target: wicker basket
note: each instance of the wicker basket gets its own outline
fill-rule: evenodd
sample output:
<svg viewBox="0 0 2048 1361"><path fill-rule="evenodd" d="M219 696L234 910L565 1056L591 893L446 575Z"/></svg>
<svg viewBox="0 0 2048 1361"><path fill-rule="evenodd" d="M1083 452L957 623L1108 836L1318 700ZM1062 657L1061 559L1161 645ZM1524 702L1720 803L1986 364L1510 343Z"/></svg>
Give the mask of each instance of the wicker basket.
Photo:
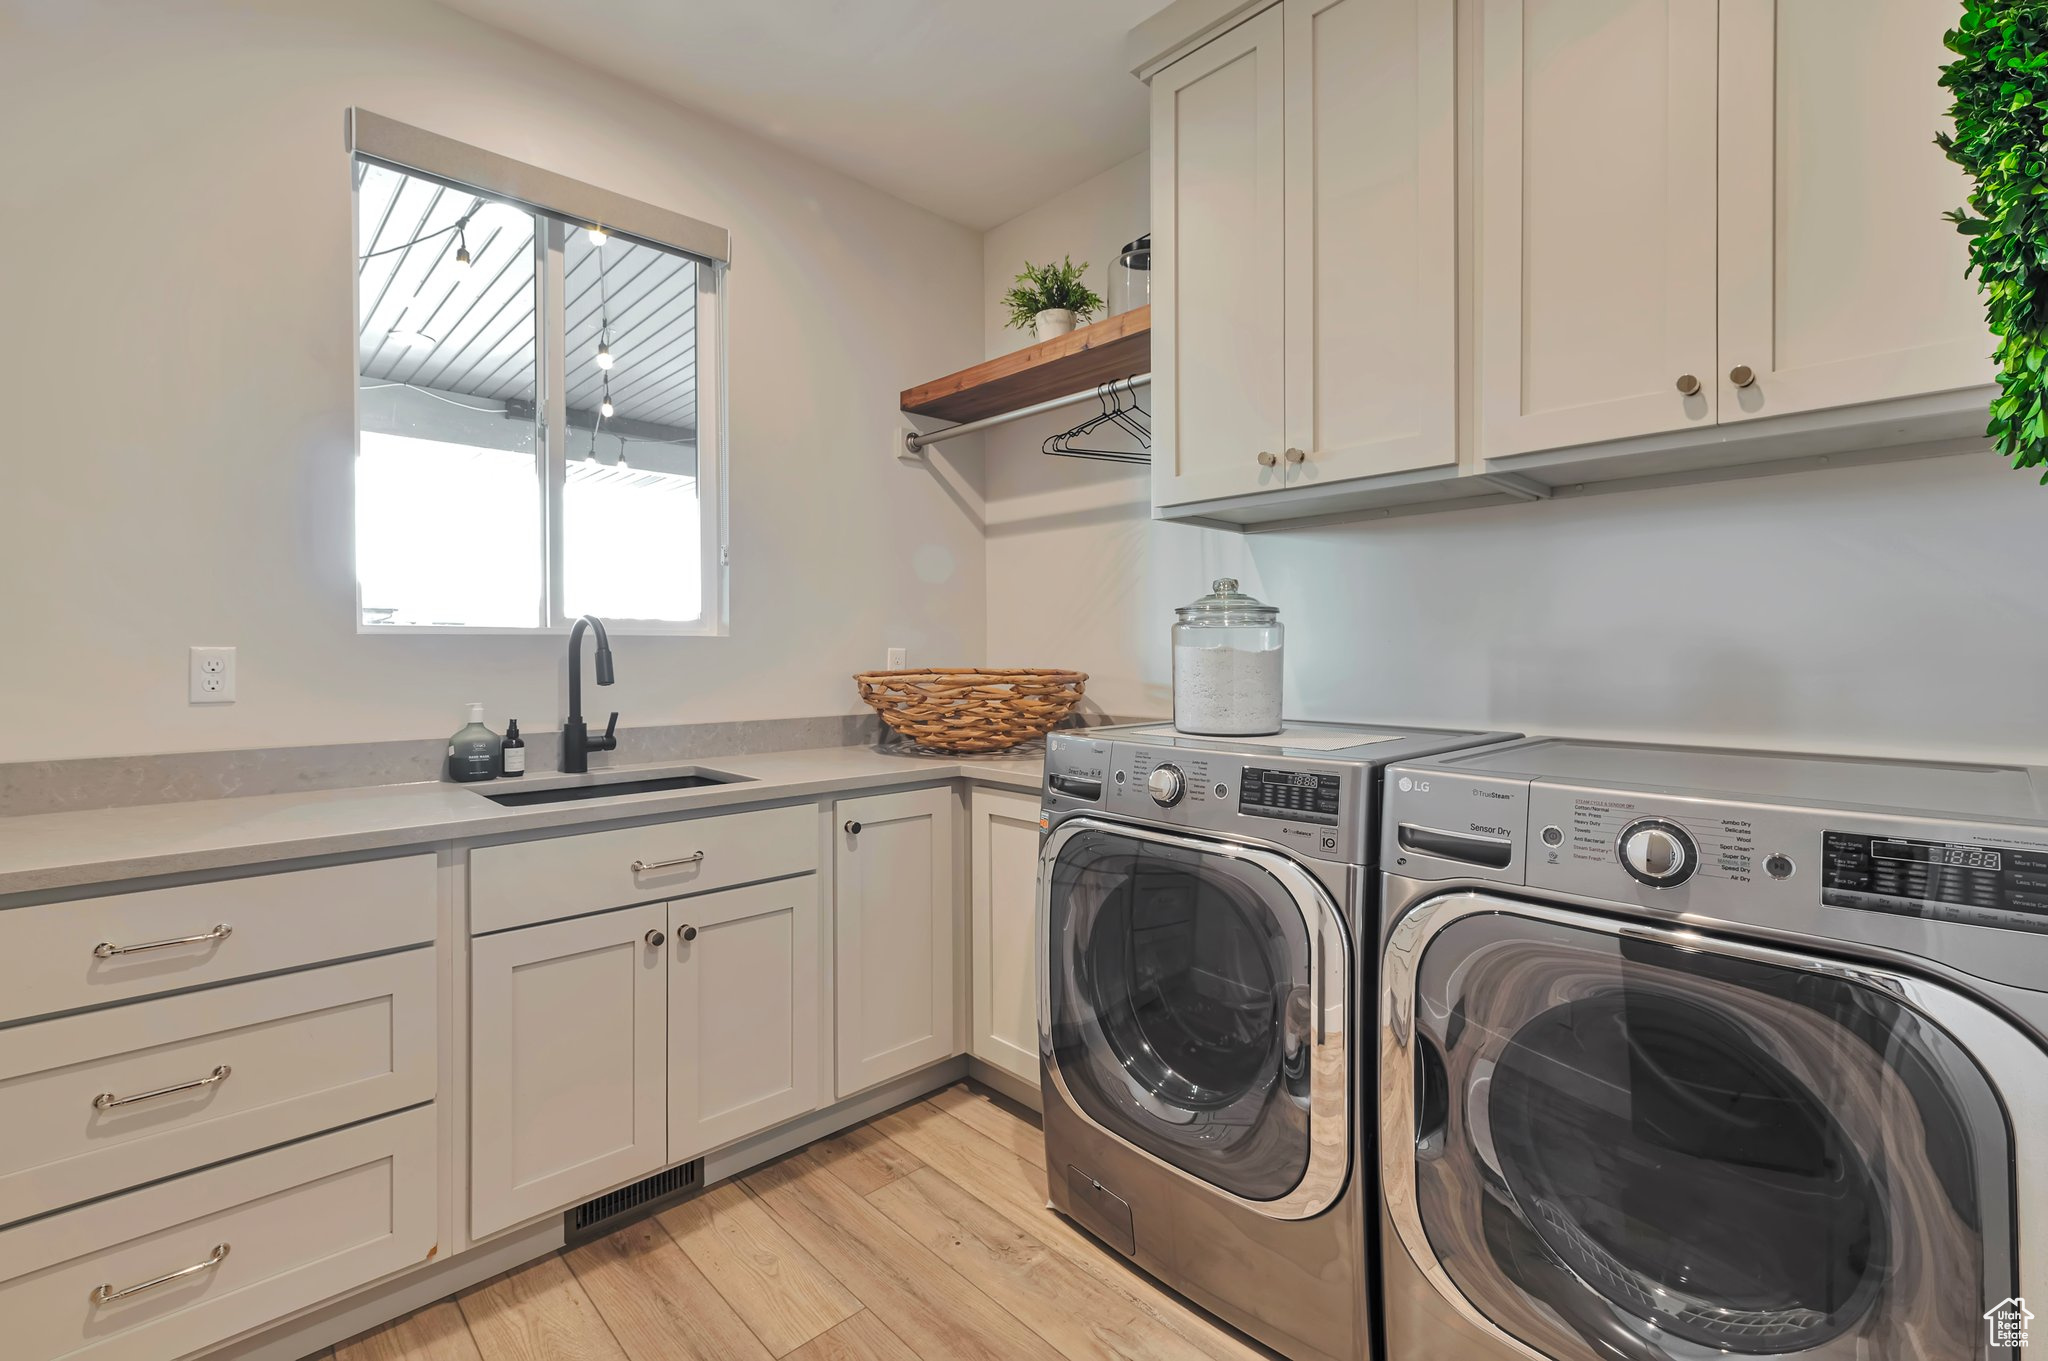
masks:
<svg viewBox="0 0 2048 1361"><path fill-rule="evenodd" d="M874 671L854 676L863 700L876 710L890 728L920 746L947 752L995 752L1044 735L1065 718L1082 696L1087 675L1073 670L1011 669L926 669Z"/></svg>

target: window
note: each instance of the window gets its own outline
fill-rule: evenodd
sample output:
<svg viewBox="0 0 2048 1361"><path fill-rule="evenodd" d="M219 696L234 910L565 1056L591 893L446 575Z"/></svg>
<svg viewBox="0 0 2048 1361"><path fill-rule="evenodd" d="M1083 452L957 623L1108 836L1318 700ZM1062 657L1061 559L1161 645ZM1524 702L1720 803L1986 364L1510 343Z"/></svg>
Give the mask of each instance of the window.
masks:
<svg viewBox="0 0 2048 1361"><path fill-rule="evenodd" d="M358 367L355 545L360 630L554 630L589 612L628 632L722 633L725 590L717 387L718 314L724 240L722 231L355 111ZM700 249L687 250L653 233L668 228Z"/></svg>

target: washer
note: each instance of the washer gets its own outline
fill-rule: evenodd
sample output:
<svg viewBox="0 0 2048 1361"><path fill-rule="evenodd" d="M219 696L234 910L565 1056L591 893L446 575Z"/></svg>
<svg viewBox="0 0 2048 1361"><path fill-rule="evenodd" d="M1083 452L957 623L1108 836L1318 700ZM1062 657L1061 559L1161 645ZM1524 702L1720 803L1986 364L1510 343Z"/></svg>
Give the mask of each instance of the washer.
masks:
<svg viewBox="0 0 2048 1361"><path fill-rule="evenodd" d="M1274 739L1191 738L1157 726L1054 734L1048 744L1039 882L1040 1048L1050 1204L1062 1214L1187 1297L1294 1359L1360 1361L1370 1349L1369 1244L1373 1223L1372 1101L1358 1083L1370 1066L1374 984L1353 943L1373 936L1379 771L1383 764L1499 739L1500 735L1295 723Z"/></svg>
<svg viewBox="0 0 2048 1361"><path fill-rule="evenodd" d="M1829 1361L2013 1361L2012 1331L2048 1293L2048 772L2015 766L1956 765L1532 739L1389 769L1385 805L1381 1057L1383 1319L1389 1360L1699 1361L1734 1356Z"/></svg>

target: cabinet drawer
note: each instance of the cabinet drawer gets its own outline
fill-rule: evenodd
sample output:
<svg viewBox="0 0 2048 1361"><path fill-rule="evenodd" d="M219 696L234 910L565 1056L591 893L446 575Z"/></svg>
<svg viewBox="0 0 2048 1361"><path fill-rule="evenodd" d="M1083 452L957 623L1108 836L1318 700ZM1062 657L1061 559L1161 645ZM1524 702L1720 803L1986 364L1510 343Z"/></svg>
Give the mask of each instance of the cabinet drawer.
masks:
<svg viewBox="0 0 2048 1361"><path fill-rule="evenodd" d="M434 951L414 950L0 1030L0 1202L0 1225L428 1100L436 1088L436 980Z"/></svg>
<svg viewBox="0 0 2048 1361"><path fill-rule="evenodd" d="M471 931L478 934L816 870L820 818L816 805L797 805L475 849L470 856Z"/></svg>
<svg viewBox="0 0 2048 1361"><path fill-rule="evenodd" d="M5 1320L9 1361L158 1361L187 1354L430 1257L436 1249L435 1112L430 1105L0 1231L0 1318Z"/></svg>
<svg viewBox="0 0 2048 1361"><path fill-rule="evenodd" d="M435 938L437 880L434 855L424 854L58 902L0 911L0 1022L76 1009L428 942Z"/></svg>

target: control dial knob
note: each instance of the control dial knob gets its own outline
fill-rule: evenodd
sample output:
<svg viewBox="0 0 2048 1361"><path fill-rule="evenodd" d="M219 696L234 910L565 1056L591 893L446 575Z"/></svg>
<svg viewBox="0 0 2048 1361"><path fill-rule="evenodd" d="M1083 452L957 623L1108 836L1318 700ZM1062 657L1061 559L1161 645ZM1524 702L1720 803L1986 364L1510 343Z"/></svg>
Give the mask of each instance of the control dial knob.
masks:
<svg viewBox="0 0 2048 1361"><path fill-rule="evenodd" d="M1690 834L1677 824L1664 819L1644 818L1630 823L1622 831L1618 840L1619 857L1626 871L1641 883L1659 888L1674 886L1688 880L1697 871L1699 859L1697 847Z"/></svg>
<svg viewBox="0 0 2048 1361"><path fill-rule="evenodd" d="M1147 777L1147 789L1154 802L1163 807L1170 807L1181 801L1185 788L1185 780L1182 770L1171 764L1162 764L1155 767Z"/></svg>

